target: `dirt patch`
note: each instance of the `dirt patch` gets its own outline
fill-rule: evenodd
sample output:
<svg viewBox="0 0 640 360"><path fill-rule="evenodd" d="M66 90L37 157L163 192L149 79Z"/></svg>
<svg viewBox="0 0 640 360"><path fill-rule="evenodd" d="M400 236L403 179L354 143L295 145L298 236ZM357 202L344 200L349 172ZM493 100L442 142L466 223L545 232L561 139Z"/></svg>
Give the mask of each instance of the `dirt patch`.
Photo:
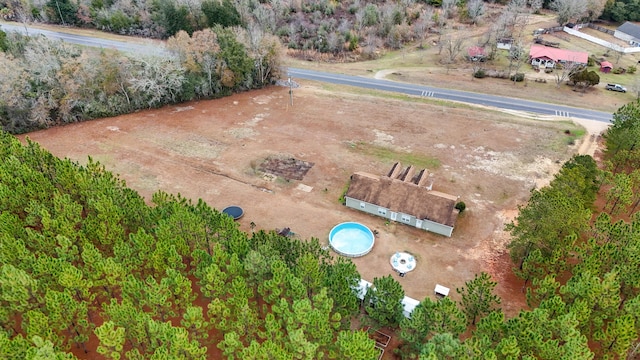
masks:
<svg viewBox="0 0 640 360"><path fill-rule="evenodd" d="M265 173L281 177L288 181L291 180L303 180L308 171L313 167L314 163L296 159L285 155L280 155L278 156L271 156L264 160L259 166L259 170Z"/></svg>
<svg viewBox="0 0 640 360"><path fill-rule="evenodd" d="M518 284L511 284L509 258L502 255L509 237L502 233L508 213L527 200L531 189L550 178L561 163L577 150L577 146L567 146L564 131L576 127L570 122L532 120L492 110L431 104L417 97L403 101L388 97L352 94L336 89L327 92L314 82L303 82L295 92L295 106L290 106L288 88L274 87L210 101L200 101L30 133L29 137L56 155L85 163L89 155L126 180L127 184L149 200L158 189L196 200L200 198L219 210L232 205L242 206L246 214L236 224L246 232L288 228L300 239L317 238L326 246L330 229L343 221L357 221L377 231L376 243L370 254L353 260L365 280L392 274L403 286L407 295L420 300L428 296L435 299L434 290L436 283L451 288L450 296L457 300L455 290L481 271L488 271L499 281L498 288L505 308L513 312L522 305ZM379 175L385 175L397 158L369 153L352 144L369 144L406 158L437 158L441 165L427 170L433 175L433 189L458 196L468 207L458 220L452 238L447 238L344 207L339 200L354 172L361 171ZM391 268L389 259L398 250L416 255L417 268L401 278ZM268 158L284 160L264 169L289 181L274 181L263 177L257 166Z"/></svg>

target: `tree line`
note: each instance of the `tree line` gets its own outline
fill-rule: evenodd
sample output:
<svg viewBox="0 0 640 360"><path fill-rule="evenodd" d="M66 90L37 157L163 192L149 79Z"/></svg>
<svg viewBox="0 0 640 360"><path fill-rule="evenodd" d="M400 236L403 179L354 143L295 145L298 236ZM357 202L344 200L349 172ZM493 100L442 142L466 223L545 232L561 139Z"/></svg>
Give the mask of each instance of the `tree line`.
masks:
<svg viewBox="0 0 640 360"><path fill-rule="evenodd" d="M51 126L128 113L138 110L198 99L218 98L236 92L265 87L280 77L280 49L277 39L257 31L249 32L239 28L217 27L195 32L191 35L181 31L168 40L168 51L154 54L129 54L113 50L84 48L40 37L27 37L16 33L0 34L0 119L3 130L13 133L21 133Z"/></svg>
<svg viewBox="0 0 640 360"><path fill-rule="evenodd" d="M621 107L614 115L613 124L604 134L605 149L600 166L590 155L577 155L565 163L548 186L533 190L529 201L519 208L519 215L505 227L513 238L508 247L516 275L522 279L528 307L509 319L500 308L500 299L492 293L496 284L487 273L478 274L457 291L462 299L456 303L447 298L438 300L424 299L408 318L403 317L397 305L404 293L390 278L376 279L373 286L385 290L372 292L373 305L366 305L370 323L396 328L402 343L397 353L404 359L595 359L609 359L636 358L640 351L640 196L640 100Z"/></svg>
<svg viewBox="0 0 640 360"><path fill-rule="evenodd" d="M640 102L636 101L622 107L614 114L612 126L604 133L605 147L602 164L599 168L591 156L578 156L566 163L548 187L533 191L529 202L521 208L518 216L507 228L514 238L509 247L517 275L524 280L529 307L550 309L556 317L568 317L578 324L576 328L589 342L596 358L621 358L638 355L640 347L638 337L640 329L640 237L638 232L640 196L640 153L636 145L640 127Z"/></svg>
<svg viewBox="0 0 640 360"><path fill-rule="evenodd" d="M564 165L549 186L532 191L531 198L507 228L514 238L509 247L517 275L522 278L529 308L508 319L500 308L501 299L493 293L496 283L487 273L480 273L456 290L460 300L425 298L407 318L402 311L403 288L390 276L374 279L362 302L357 297L359 274L350 259L332 257L315 239L300 241L263 231L242 233L233 220L200 200L196 202L160 191L153 195L150 206L124 182L90 159L85 166L56 158L30 141L24 145L6 132L0 134L0 259L0 357L9 359L74 358L69 352L73 346L81 354L96 351L107 358L152 359L172 358L201 359L216 355L231 359L294 358L376 359L375 343L365 331L351 330L353 319L374 329L394 328L402 342L397 353L404 359L511 359L516 358L559 359L621 358L637 354L640 323L640 250L638 178L640 118L640 100L620 108L604 138L607 144L602 168L589 156L575 156ZM96 350L87 347L88 339L94 335L100 340Z"/></svg>
<svg viewBox="0 0 640 360"><path fill-rule="evenodd" d="M39 2L0 0L3 9L0 13L7 19L23 22L41 22L80 27L89 27L122 34L166 39L184 30L188 34L216 26L231 27L241 27L248 31L260 30L264 33L277 36L289 49L332 54L348 59L361 57L372 58L382 49L399 49L409 43L419 42L422 47L425 38L433 34L439 43L457 21L471 26L481 23L494 23L500 15L488 10L495 3L509 7L526 7L530 13L538 13L542 9L556 11L561 26L568 21L590 21L601 16L606 5L605 15L618 21L629 19L631 4L601 0L502 0L494 1L472 0L415 0L389 1L351 0L344 1L316 0L312 1L254 0L151 0L130 1L126 0L78 0L51 0ZM619 14L626 14L621 19Z"/></svg>
<svg viewBox="0 0 640 360"><path fill-rule="evenodd" d="M4 131L0 135L2 162L0 168L0 359L74 359L69 351L73 347L87 358L95 357L95 350L108 359L201 359L220 355L230 359L320 359L371 359L375 357L374 343L364 331L350 331L350 318L360 307L354 291L360 277L353 263L342 258L335 259L314 240L300 241L261 231L250 234L241 232L232 218L213 209L200 200L196 202L162 192L154 193L151 207L121 180L90 159L86 166L56 158L30 141L24 145ZM87 341L94 333L100 342L96 350L87 348Z"/></svg>

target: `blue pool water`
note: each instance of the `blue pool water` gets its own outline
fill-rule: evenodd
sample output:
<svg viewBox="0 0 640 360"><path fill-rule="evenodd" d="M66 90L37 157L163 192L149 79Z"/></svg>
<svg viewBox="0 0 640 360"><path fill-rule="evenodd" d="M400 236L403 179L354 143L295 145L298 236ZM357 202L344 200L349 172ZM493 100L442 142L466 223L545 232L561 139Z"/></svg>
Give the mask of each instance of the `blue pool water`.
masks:
<svg viewBox="0 0 640 360"><path fill-rule="evenodd" d="M331 247L339 254L350 257L357 257L365 255L370 252L374 245L375 240L374 235L369 228L359 223L353 222L347 222L336 225L329 234L329 242Z"/></svg>
<svg viewBox="0 0 640 360"><path fill-rule="evenodd" d="M238 206L229 206L224 209L223 209L222 213L226 214L230 216L235 220L236 220L242 217L244 212L242 208Z"/></svg>

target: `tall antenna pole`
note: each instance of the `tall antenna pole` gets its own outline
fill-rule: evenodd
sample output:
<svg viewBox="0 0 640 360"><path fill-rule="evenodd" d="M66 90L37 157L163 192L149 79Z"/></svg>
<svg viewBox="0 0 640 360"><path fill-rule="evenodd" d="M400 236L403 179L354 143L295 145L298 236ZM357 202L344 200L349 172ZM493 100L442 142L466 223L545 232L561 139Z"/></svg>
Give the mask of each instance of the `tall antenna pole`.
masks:
<svg viewBox="0 0 640 360"><path fill-rule="evenodd" d="M288 74L288 81L290 89L289 91L290 97L290 101L292 107L293 105L293 95L292 86L292 82L290 74Z"/></svg>

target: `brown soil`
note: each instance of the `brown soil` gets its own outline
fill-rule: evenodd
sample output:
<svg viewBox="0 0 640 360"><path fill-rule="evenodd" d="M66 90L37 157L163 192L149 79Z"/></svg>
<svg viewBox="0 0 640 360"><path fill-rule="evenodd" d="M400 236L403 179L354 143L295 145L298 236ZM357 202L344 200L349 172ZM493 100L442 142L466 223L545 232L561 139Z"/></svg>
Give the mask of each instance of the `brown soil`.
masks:
<svg viewBox="0 0 640 360"><path fill-rule="evenodd" d="M288 227L301 239L317 238L326 246L328 233L335 224L346 221L358 221L379 232L372 253L353 260L365 280L392 274L403 286L407 295L420 300L428 296L434 298L434 286L438 284L451 288L451 298L459 300L455 290L481 271L489 272L498 282L497 291L508 314L513 314L525 304L520 282L511 274L511 264L504 250L509 237L503 231L504 224L515 216L517 205L525 202L532 188L543 185L579 146L567 147L565 129L576 129L573 123L533 120L489 110L462 107L456 108L430 104L421 99L395 100L391 98L323 90L315 83L309 82L294 91L295 105L290 106L288 88L275 87L236 95L223 99L189 103L31 133L27 136L56 155L85 163L89 155L126 180L128 185L148 199L159 189L196 200L200 198L219 210L231 205L242 206L245 215L237 223L246 232L260 229L273 230ZM468 205L458 221L453 237L447 238L345 208L338 202L351 174L359 170L384 176L395 160L357 152L356 143L366 143L401 154L438 158L442 166L430 170L434 175L433 189L457 195ZM400 278L391 268L389 259L397 250L413 253L418 261L417 269ZM263 173L265 159L277 159L281 169L291 165L288 175L275 176Z"/></svg>

